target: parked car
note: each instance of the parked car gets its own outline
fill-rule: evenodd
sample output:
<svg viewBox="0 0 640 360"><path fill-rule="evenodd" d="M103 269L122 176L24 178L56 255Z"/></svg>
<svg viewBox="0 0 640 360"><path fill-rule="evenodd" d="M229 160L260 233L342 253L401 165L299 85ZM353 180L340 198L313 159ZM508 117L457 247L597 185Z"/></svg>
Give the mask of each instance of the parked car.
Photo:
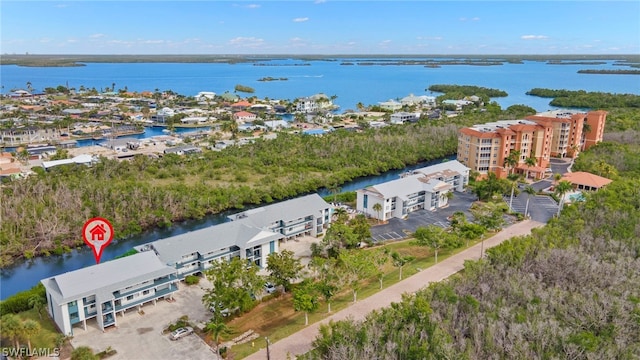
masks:
<svg viewBox="0 0 640 360"><path fill-rule="evenodd" d="M229 316L230 312L228 308L227 308L221 303L219 303L217 307L217 308L214 306L212 306L208 309L213 313L219 312L223 317L225 317Z"/></svg>
<svg viewBox="0 0 640 360"><path fill-rule="evenodd" d="M268 282L264 284L265 291L269 294L271 294L276 291L276 288L274 284Z"/></svg>
<svg viewBox="0 0 640 360"><path fill-rule="evenodd" d="M181 338L189 335L193 333L193 328L189 327L181 327L172 332L170 335L171 340L177 340Z"/></svg>

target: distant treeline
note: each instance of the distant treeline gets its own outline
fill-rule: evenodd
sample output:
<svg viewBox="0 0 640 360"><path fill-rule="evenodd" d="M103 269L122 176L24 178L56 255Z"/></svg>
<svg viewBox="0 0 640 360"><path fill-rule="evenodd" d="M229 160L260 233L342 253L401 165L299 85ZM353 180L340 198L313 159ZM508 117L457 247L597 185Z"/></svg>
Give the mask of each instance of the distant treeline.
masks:
<svg viewBox="0 0 640 360"><path fill-rule="evenodd" d="M143 55L10 55L3 54L0 58L0 65L39 66L82 66L82 63L227 63L232 64L236 63L259 62L281 59L292 59L306 61L335 61L339 59L373 59L378 62L384 59L421 59L421 61L434 61L439 58L438 63L455 65L460 64L472 65L475 60L477 65L488 65L492 62L499 64L504 62L513 63L521 63L525 60L532 61L569 61L614 60L635 63L640 62L640 55L504 55L477 55L472 54L458 55L401 55L397 54L383 55L367 55L359 54L341 55L329 54L307 55L287 54L275 55Z"/></svg>
<svg viewBox="0 0 640 360"><path fill-rule="evenodd" d="M587 69L585 70L580 70L576 73L585 74L609 74L634 75L640 75L640 70L599 70Z"/></svg>
<svg viewBox="0 0 640 360"><path fill-rule="evenodd" d="M598 109L623 108L640 108L640 96L632 94L615 94L600 92L589 92L582 90L575 91L569 90L556 90L540 88L535 88L525 93L528 95L549 98L553 98L549 105L560 107Z"/></svg>

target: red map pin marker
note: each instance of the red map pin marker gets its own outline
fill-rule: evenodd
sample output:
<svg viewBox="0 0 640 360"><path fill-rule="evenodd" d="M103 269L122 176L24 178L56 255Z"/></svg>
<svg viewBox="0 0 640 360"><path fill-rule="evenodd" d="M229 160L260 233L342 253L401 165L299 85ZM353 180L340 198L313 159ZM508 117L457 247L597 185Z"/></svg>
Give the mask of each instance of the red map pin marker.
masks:
<svg viewBox="0 0 640 360"><path fill-rule="evenodd" d="M110 243L113 239L114 235L113 227L109 221L100 217L96 217L88 220L83 226L82 233L84 241L92 250L97 263L99 263L103 251Z"/></svg>

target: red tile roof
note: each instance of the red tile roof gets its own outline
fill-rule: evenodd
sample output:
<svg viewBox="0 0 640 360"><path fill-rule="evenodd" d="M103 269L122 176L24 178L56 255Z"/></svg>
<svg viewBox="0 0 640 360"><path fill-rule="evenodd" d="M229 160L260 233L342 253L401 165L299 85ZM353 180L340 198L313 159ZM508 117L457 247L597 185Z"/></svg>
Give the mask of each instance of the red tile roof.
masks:
<svg viewBox="0 0 640 360"><path fill-rule="evenodd" d="M564 181L568 181L576 185L581 185L596 188L600 188L607 185L612 182L612 180L593 174L586 172L574 172L570 173L566 173L561 180Z"/></svg>

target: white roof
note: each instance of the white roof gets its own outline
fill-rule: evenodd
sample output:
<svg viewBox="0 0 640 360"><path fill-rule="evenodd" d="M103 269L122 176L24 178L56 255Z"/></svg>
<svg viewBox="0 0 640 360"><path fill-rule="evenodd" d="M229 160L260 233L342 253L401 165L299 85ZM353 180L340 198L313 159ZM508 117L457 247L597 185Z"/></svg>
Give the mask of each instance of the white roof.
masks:
<svg viewBox="0 0 640 360"><path fill-rule="evenodd" d="M163 264L154 252L144 252L105 262L45 279L41 281L51 295L56 297L57 303L61 304L94 294L102 296L100 300L108 300L104 297L113 296L112 293L125 287L175 273L176 270Z"/></svg>
<svg viewBox="0 0 640 360"><path fill-rule="evenodd" d="M56 166L60 165L69 164L91 164L94 160L93 156L86 154L82 154L70 159L66 159L47 161L42 161L42 166L46 169Z"/></svg>
<svg viewBox="0 0 640 360"><path fill-rule="evenodd" d="M463 174L468 173L471 169L456 160L451 160L441 163L422 168L416 169L412 172L423 174L428 176L437 173L448 170L454 171Z"/></svg>
<svg viewBox="0 0 640 360"><path fill-rule="evenodd" d="M155 250L162 261L168 265L173 265L177 262L182 259L182 256L196 253L203 255L216 252L233 246L246 247L247 244L253 243L257 244L280 240L284 235L264 230L241 221L220 224L194 231L163 239L138 247L139 249L150 245Z"/></svg>
<svg viewBox="0 0 640 360"><path fill-rule="evenodd" d="M296 219L310 215L314 215L319 216L321 211L329 208L329 204L317 194L309 195L258 208L253 209L229 216L231 220L247 219L252 224L260 228L267 228L276 221L287 221Z"/></svg>

